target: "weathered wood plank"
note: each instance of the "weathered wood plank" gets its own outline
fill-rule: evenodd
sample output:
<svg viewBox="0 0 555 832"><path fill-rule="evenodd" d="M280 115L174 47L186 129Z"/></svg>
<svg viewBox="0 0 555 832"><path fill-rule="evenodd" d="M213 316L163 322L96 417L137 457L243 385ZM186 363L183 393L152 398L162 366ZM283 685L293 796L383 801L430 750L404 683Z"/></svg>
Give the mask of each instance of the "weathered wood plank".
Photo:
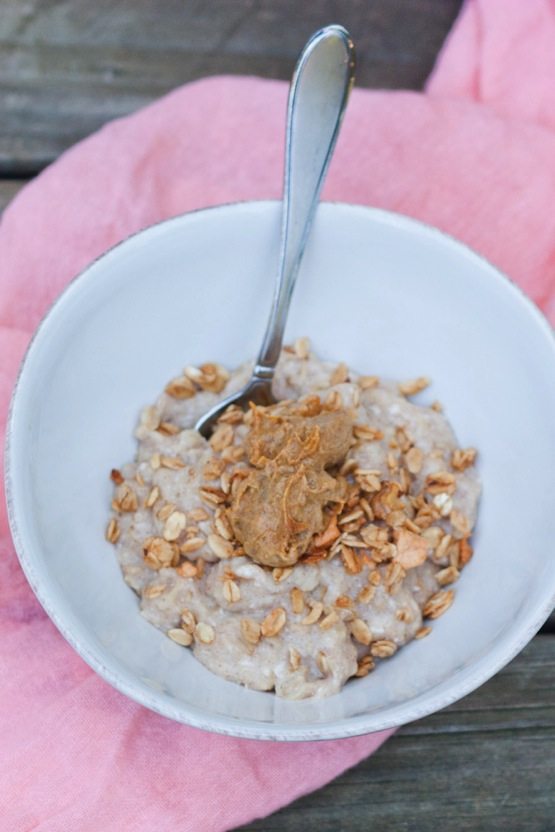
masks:
<svg viewBox="0 0 555 832"><path fill-rule="evenodd" d="M357 41L359 57L358 83L362 86L419 88L429 73L437 53L460 7L461 0L347 0L340 4L317 0L304 4L291 0L165 0L162 5L149 0L19 0L3 0L0 18L0 175L28 175L37 171L72 144L113 118L130 112L180 84L209 74L239 73L289 79L297 54L310 32L332 21L345 23Z"/></svg>
<svg viewBox="0 0 555 832"><path fill-rule="evenodd" d="M0 180L0 214L13 198L16 194L27 182L25 179L19 180Z"/></svg>
<svg viewBox="0 0 555 832"><path fill-rule="evenodd" d="M479 690L447 709L401 730L376 754L320 791L304 797L274 815L244 827L244 832L287 832L302 829L306 832L389 832L438 832L498 832L545 832L554 828L555 798L553 775L555 768L555 697L552 690L555 673L555 636L542 636L536 638L517 659Z"/></svg>

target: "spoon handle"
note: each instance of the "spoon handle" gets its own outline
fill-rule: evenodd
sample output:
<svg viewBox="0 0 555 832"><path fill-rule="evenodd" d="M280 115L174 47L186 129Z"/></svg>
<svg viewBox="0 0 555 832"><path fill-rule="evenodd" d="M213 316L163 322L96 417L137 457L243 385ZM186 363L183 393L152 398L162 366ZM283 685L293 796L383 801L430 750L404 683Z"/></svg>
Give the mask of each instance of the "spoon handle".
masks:
<svg viewBox="0 0 555 832"><path fill-rule="evenodd" d="M309 39L301 54L293 75L288 102L282 230L279 269L271 311L261 350L254 369L254 376L263 379L271 379L280 354L287 315L300 263L322 187L333 152L350 91L354 82L355 55L354 46L347 31L342 26L332 25L317 32Z"/></svg>

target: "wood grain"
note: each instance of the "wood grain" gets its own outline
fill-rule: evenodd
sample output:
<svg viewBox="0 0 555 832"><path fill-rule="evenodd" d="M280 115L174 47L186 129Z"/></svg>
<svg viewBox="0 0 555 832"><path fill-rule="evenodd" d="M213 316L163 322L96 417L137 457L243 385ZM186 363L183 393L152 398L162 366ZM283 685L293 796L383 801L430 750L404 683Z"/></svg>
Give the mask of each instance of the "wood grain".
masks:
<svg viewBox="0 0 555 832"><path fill-rule="evenodd" d="M27 176L37 172L75 142L99 128L106 121L136 110L174 87L200 77L219 73L250 74L289 79L299 49L314 30L330 22L341 22L350 29L357 44L359 60L357 83L361 86L420 88L428 76L440 47L460 7L461 0L311 0L310 4L291 0L169 0L94 0L2 0L0 19L0 175Z"/></svg>
<svg viewBox="0 0 555 832"><path fill-rule="evenodd" d="M243 832L297 832L369 832L477 832L546 832L555 828L555 791L552 784L555 767L555 698L552 691L555 674L555 637L537 637L508 667L473 694L445 710L402 729L374 755L321 790L304 797L272 816L243 827Z"/></svg>

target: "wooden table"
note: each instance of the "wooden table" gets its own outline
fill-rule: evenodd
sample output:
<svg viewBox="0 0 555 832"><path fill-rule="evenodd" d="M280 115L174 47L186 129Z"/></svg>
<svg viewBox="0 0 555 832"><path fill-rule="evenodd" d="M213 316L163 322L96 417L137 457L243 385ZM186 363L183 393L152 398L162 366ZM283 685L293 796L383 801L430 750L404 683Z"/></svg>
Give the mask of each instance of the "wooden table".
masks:
<svg viewBox="0 0 555 832"><path fill-rule="evenodd" d="M327 22L344 22L356 39L359 57L359 86L420 89L459 9L460 0L310 0L162 0L2 0L0 16L0 211L17 190L68 147L110 119L135 110L179 84L206 75L226 72L289 78L297 53L311 32ZM478 691L449 708L400 730L377 754L325 787L266 819L251 824L244 830L303 830L307 832L363 831L468 832L482 831L547 832L555 831L555 622L555 617L514 662Z"/></svg>

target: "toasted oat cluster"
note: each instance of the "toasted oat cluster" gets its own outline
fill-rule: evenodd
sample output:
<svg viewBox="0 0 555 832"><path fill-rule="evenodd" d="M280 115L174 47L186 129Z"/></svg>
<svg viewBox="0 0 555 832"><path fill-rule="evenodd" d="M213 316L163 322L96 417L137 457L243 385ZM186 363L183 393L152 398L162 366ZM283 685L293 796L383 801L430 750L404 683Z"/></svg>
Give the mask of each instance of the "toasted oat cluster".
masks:
<svg viewBox="0 0 555 832"><path fill-rule="evenodd" d="M470 537L475 521L480 486L474 466L476 450L460 449L439 404L425 407L409 401L430 383L423 378L399 384L357 374L345 365L324 363L312 354L306 338L283 350L273 386L279 405L242 411L232 406L223 415L208 442L192 428L198 417L215 403L244 384L250 373L249 365L230 373L214 363L188 368L169 383L155 404L143 410L136 433L138 445L136 460L112 471L115 490L106 536L115 546L125 580L139 595L142 614L178 644L190 648L201 662L220 676L258 690L271 690L289 699L327 696L339 691L350 677L367 675L379 660L391 658L404 643L430 633L429 622L443 614L454 601L453 585L472 556Z"/></svg>

